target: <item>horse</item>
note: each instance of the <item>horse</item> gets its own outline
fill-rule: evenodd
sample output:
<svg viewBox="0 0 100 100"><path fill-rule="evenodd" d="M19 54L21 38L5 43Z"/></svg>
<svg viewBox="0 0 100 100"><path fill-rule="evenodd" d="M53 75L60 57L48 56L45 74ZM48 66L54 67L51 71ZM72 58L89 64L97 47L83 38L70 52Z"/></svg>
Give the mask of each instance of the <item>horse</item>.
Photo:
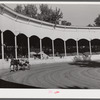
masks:
<svg viewBox="0 0 100 100"><path fill-rule="evenodd" d="M29 70L30 69L30 65L28 60L19 60L19 66L20 66L22 70L28 69Z"/></svg>
<svg viewBox="0 0 100 100"><path fill-rule="evenodd" d="M13 72L18 71L19 61L18 59L11 59L10 66L10 71L15 71Z"/></svg>
<svg viewBox="0 0 100 100"><path fill-rule="evenodd" d="M24 70L27 69L29 70L30 69L30 65L28 60L23 60L15 59L11 59L10 66L10 71L14 71L14 72L19 70L20 69ZM12 67L12 68L11 69L11 67Z"/></svg>

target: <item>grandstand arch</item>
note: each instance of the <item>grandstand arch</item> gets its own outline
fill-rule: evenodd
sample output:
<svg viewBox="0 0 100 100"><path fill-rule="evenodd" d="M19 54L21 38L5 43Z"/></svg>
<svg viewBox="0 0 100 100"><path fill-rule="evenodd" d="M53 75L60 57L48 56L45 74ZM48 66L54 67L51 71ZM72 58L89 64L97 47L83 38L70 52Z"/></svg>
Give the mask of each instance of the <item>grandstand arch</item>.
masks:
<svg viewBox="0 0 100 100"><path fill-rule="evenodd" d="M52 39L48 37L44 37L42 40L42 51L48 55L48 56L52 56Z"/></svg>
<svg viewBox="0 0 100 100"><path fill-rule="evenodd" d="M79 40L78 41L79 53L80 54L81 54L85 53L89 55L90 53L89 40L83 38Z"/></svg>
<svg viewBox="0 0 100 100"><path fill-rule="evenodd" d="M91 40L92 53L93 54L100 54L100 39L99 38L95 38Z"/></svg>
<svg viewBox="0 0 100 100"><path fill-rule="evenodd" d="M20 32L17 36L17 46L18 56L17 54L18 58L23 57L27 58L28 56L28 38L25 34L21 33Z"/></svg>
<svg viewBox="0 0 100 100"><path fill-rule="evenodd" d="M31 35L33 36L29 37L30 45L30 54L31 58L35 56L33 55L40 52L40 38L36 35Z"/></svg>
<svg viewBox="0 0 100 100"><path fill-rule="evenodd" d="M6 58L9 57L7 58L15 57L15 37L14 33L10 30L5 30L3 33L3 38L4 52L4 58Z"/></svg>
<svg viewBox="0 0 100 100"><path fill-rule="evenodd" d="M54 41L54 50L55 56L64 56L64 40L60 38L56 38Z"/></svg>
<svg viewBox="0 0 100 100"><path fill-rule="evenodd" d="M77 50L76 49L76 40L72 38L70 38L66 40L66 51L68 56L71 55L76 55Z"/></svg>

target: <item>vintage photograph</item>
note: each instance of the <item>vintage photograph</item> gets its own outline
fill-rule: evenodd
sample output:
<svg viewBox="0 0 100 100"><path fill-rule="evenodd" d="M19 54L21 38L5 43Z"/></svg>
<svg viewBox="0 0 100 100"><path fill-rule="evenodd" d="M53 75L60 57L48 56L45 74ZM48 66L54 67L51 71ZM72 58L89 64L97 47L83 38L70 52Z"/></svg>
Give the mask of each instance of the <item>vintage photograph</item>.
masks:
<svg viewBox="0 0 100 100"><path fill-rule="evenodd" d="M0 3L0 60L0 88L12 88L25 89L23 88L32 89L100 89L100 3L94 4L82 4L52 3L32 3ZM53 91L48 91L51 92ZM60 91L55 91L58 92Z"/></svg>

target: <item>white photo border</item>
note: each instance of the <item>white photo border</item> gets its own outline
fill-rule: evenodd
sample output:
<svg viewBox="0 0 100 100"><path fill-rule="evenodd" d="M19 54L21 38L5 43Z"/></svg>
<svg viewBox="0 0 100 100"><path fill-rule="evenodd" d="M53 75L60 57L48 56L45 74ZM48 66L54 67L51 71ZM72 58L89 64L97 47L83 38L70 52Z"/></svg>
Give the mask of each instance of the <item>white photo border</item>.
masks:
<svg viewBox="0 0 100 100"><path fill-rule="evenodd" d="M5 89L1 88L0 91L0 98L24 98L22 99L27 98L64 98L73 99L77 98L88 99L92 98L93 99L99 99L100 97L100 90L98 89L12 89L8 88L10 89ZM0 1L0 3L14 4L19 3L17 4L24 3L29 4L33 3L38 4L42 3L47 4L93 4L97 5L100 4L100 2L76 2L72 1L74 2L66 2L68 1L64 2L45 2L37 1L39 2L33 1L29 2L25 1L13 1L15 2L11 1ZM55 94L55 92L56 92L58 91L60 92Z"/></svg>

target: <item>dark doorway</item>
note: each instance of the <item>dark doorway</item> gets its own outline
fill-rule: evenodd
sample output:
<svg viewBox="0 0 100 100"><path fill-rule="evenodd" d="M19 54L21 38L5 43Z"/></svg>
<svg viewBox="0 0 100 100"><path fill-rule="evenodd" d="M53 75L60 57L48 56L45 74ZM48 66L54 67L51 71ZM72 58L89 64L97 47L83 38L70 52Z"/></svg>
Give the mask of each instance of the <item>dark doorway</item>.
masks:
<svg viewBox="0 0 100 100"><path fill-rule="evenodd" d="M81 54L85 53L90 54L89 41L85 39L81 39L78 41L79 51L80 55Z"/></svg>
<svg viewBox="0 0 100 100"><path fill-rule="evenodd" d="M27 58L28 56L28 43L27 36L23 34L19 34L17 37L17 42L18 50L17 48L18 53L17 57L18 55L18 58L24 57Z"/></svg>
<svg viewBox="0 0 100 100"><path fill-rule="evenodd" d="M76 55L77 50L76 47L76 41L73 39L68 39L66 42L66 51L68 56L72 55Z"/></svg>
<svg viewBox="0 0 100 100"><path fill-rule="evenodd" d="M52 40L50 38L46 37L42 39L42 48L43 52L50 56L52 56Z"/></svg>
<svg viewBox="0 0 100 100"><path fill-rule="evenodd" d="M14 39L15 36L11 31L7 30L3 33L4 43L4 58L11 57L15 57L15 37Z"/></svg>
<svg viewBox="0 0 100 100"><path fill-rule="evenodd" d="M55 56L64 56L65 55L64 50L64 41L63 40L58 38L59 39L55 39L54 42L54 46Z"/></svg>

